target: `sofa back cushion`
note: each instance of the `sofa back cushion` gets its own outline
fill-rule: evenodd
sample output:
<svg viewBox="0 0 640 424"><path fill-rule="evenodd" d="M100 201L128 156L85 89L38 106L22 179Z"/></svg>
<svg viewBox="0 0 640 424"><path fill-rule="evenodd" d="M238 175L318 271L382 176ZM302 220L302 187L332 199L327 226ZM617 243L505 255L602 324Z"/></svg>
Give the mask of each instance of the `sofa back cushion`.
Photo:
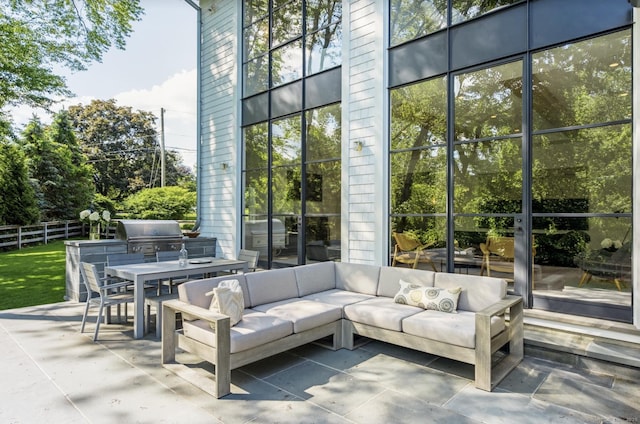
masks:
<svg viewBox="0 0 640 424"><path fill-rule="evenodd" d="M407 282L433 288L434 282L434 278L435 272L430 271L407 268L391 267L386 266L381 267L377 292L377 296L390 297L394 297L400 288L399 281L401 279Z"/></svg>
<svg viewBox="0 0 640 424"><path fill-rule="evenodd" d="M320 292L335 289L335 267L334 262L328 261L295 267L294 266L299 296L301 297Z"/></svg>
<svg viewBox="0 0 640 424"><path fill-rule="evenodd" d="M435 287L451 289L458 287L462 288L458 302L458 309L474 312L482 310L500 300L506 296L507 286L507 282L503 279L491 277L450 273L436 273L435 278Z"/></svg>
<svg viewBox="0 0 640 424"><path fill-rule="evenodd" d="M178 288L179 299L190 304L208 309L211 303L211 296L207 296L206 293L211 292L213 288L218 287L219 283L225 280L237 279L240 283L244 299L245 305L250 305L250 300L247 285L244 275L238 274L239 275L227 276L223 276L212 278L189 281L179 285Z"/></svg>
<svg viewBox="0 0 640 424"><path fill-rule="evenodd" d="M249 306L245 301L245 307L251 307L287 299L299 297L295 273L293 268L282 268L245 274L245 276L251 304Z"/></svg>
<svg viewBox="0 0 640 424"><path fill-rule="evenodd" d="M336 278L336 288L369 295L376 295L380 270L379 266L341 262L335 262Z"/></svg>

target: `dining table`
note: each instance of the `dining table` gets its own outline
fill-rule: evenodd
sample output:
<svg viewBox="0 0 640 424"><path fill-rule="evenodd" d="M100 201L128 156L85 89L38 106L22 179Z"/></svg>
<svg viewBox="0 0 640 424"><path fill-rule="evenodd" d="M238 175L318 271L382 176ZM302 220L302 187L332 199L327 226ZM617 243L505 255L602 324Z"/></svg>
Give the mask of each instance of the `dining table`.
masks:
<svg viewBox="0 0 640 424"><path fill-rule="evenodd" d="M184 267L180 265L178 260L155 262L149 262L105 267L105 275L131 281L134 288L134 339L141 339L144 335L144 312L145 282L181 277L202 278L207 275L223 271L239 271L248 272L248 265L247 261L210 257L189 259Z"/></svg>

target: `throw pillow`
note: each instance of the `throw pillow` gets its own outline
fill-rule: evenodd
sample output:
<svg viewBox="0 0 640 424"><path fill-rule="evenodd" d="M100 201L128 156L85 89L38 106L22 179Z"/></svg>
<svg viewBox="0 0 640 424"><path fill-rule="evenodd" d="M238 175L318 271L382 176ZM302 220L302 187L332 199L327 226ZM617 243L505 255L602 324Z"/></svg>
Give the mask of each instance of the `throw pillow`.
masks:
<svg viewBox="0 0 640 424"><path fill-rule="evenodd" d="M239 281L234 279L235 280L225 280L219 283L218 287L217 287L205 295L212 295L211 303L209 308L210 310L230 317L230 325L233 326L237 324L242 319L242 315L244 308L244 304L243 295ZM215 327L213 324L211 328Z"/></svg>
<svg viewBox="0 0 640 424"><path fill-rule="evenodd" d="M450 313L456 313L457 305L461 288L446 289L440 288L422 286L401 280L399 281L401 288L394 298L394 302L422 308L428 310L435 310Z"/></svg>

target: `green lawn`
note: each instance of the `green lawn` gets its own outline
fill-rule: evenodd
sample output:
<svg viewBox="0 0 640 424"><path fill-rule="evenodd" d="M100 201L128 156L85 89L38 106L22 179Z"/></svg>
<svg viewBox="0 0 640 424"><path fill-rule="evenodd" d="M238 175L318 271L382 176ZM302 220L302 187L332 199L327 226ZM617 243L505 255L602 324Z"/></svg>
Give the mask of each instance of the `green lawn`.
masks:
<svg viewBox="0 0 640 424"><path fill-rule="evenodd" d="M65 259L66 253L64 241L60 240L44 245L6 252L0 252L0 310L53 303L64 301L65 289Z"/></svg>

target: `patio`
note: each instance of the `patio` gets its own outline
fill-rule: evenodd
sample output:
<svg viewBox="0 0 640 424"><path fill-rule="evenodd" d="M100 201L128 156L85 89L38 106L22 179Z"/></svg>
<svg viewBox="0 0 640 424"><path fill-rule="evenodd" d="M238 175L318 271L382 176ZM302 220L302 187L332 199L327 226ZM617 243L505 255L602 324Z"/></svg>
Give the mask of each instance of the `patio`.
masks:
<svg viewBox="0 0 640 424"><path fill-rule="evenodd" d="M640 369L618 367L596 368L577 368L527 355L518 368L491 393L475 389L471 380L473 372L471 366L378 342L367 343L352 351L330 351L315 345L308 345L234 371L232 375L232 394L222 399L215 399L160 366L160 342L152 335L133 341L132 325L106 325L101 329L99 342L93 344L91 331L79 334L83 304L66 302L0 312L0 354L2 358L0 422L13 423L147 422L186 423L268 423L408 423L412 422L473 423L617 423L640 422Z"/></svg>

